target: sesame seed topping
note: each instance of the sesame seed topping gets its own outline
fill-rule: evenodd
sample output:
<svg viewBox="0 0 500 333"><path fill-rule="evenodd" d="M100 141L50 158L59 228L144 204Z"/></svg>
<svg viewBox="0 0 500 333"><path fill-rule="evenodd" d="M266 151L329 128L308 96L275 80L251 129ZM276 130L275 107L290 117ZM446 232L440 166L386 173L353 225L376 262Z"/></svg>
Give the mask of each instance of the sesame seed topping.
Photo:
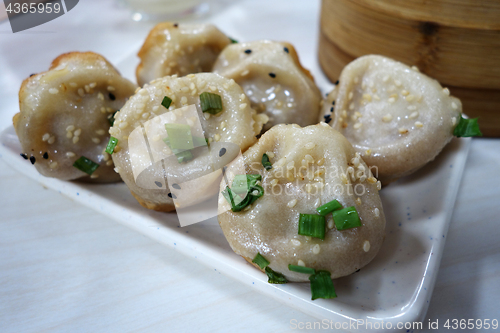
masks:
<svg viewBox="0 0 500 333"><path fill-rule="evenodd" d="M448 88L444 88L442 91L445 95L449 96L450 94L450 92Z"/></svg>
<svg viewBox="0 0 500 333"><path fill-rule="evenodd" d="M315 254L319 254L320 252L320 245L318 244L314 245L312 248L312 252Z"/></svg>
<svg viewBox="0 0 500 333"><path fill-rule="evenodd" d="M273 152L269 151L265 153L267 154L269 158L274 158L275 156L275 154Z"/></svg>
<svg viewBox="0 0 500 333"><path fill-rule="evenodd" d="M374 214L377 219L380 215L380 212L378 208L375 208L374 210Z"/></svg>
<svg viewBox="0 0 500 333"><path fill-rule="evenodd" d="M276 186L278 183L278 179L274 178L276 179L271 180L270 183L272 186Z"/></svg>
<svg viewBox="0 0 500 333"><path fill-rule="evenodd" d="M362 97L363 99L369 102L372 100L372 96L369 94L363 94Z"/></svg>
<svg viewBox="0 0 500 333"><path fill-rule="evenodd" d="M372 184L374 184L378 181L377 180L375 177L372 176L368 178L367 177L367 181Z"/></svg>
<svg viewBox="0 0 500 333"><path fill-rule="evenodd" d="M71 157L75 157L77 155L75 153L71 152L66 152L66 157L71 158Z"/></svg>
<svg viewBox="0 0 500 333"><path fill-rule="evenodd" d="M80 137L77 136L73 137L72 141L74 144L78 143L79 139L79 138Z"/></svg>
<svg viewBox="0 0 500 333"><path fill-rule="evenodd" d="M70 85L70 87L76 88L77 86L77 84L73 82L72 82L68 84Z"/></svg>
<svg viewBox="0 0 500 333"><path fill-rule="evenodd" d="M247 104L245 103L243 103L239 105L239 109L242 110L244 110L247 106Z"/></svg>
<svg viewBox="0 0 500 333"><path fill-rule="evenodd" d="M128 126L128 122L123 122L118 125L118 126L120 129L124 129Z"/></svg>
<svg viewBox="0 0 500 333"><path fill-rule="evenodd" d="M377 189L380 191L382 188L381 182L379 181L377 181Z"/></svg>
<svg viewBox="0 0 500 333"><path fill-rule="evenodd" d="M50 134L49 133L45 133L42 137L42 141L44 142L48 140L50 138Z"/></svg>
<svg viewBox="0 0 500 333"><path fill-rule="evenodd" d="M295 239L291 239L290 242L295 246L300 246L301 244L301 242L299 240Z"/></svg>
<svg viewBox="0 0 500 333"><path fill-rule="evenodd" d="M50 169L54 169L57 168L58 164L59 163L55 161L51 163L50 162L49 167Z"/></svg>
<svg viewBox="0 0 500 333"><path fill-rule="evenodd" d="M305 238L308 242L309 241L313 238L309 236L305 236Z"/></svg>
<svg viewBox="0 0 500 333"><path fill-rule="evenodd" d="M373 97L375 100L380 100L380 97L376 94L374 94Z"/></svg>
<svg viewBox="0 0 500 333"><path fill-rule="evenodd" d="M272 78L276 78L276 74L271 72L270 74L269 72L269 76Z"/></svg>
<svg viewBox="0 0 500 333"><path fill-rule="evenodd" d="M456 117L452 117L452 124L453 126L456 125L456 121L457 121Z"/></svg>
<svg viewBox="0 0 500 333"><path fill-rule="evenodd" d="M304 261L299 259L297 263L298 267L299 266L305 267L305 265Z"/></svg>
<svg viewBox="0 0 500 333"><path fill-rule="evenodd" d="M51 136L47 141L48 144L53 144L55 141L55 137L53 136Z"/></svg>
<svg viewBox="0 0 500 333"><path fill-rule="evenodd" d="M324 158L320 158L317 162L318 165L321 166L324 164L325 159Z"/></svg>
<svg viewBox="0 0 500 333"><path fill-rule="evenodd" d="M183 96L180 101L182 105L188 104L187 103L187 97Z"/></svg>
<svg viewBox="0 0 500 333"><path fill-rule="evenodd" d="M419 128L423 127L423 123L419 121L416 121L415 124L415 126Z"/></svg>
<svg viewBox="0 0 500 333"><path fill-rule="evenodd" d="M387 122L385 123L392 121L393 118L391 114L388 114L382 117L383 122Z"/></svg>
<svg viewBox="0 0 500 333"><path fill-rule="evenodd" d="M59 90L56 88L50 88L49 91L50 94L58 94Z"/></svg>
<svg viewBox="0 0 500 333"><path fill-rule="evenodd" d="M98 144L102 141L98 138L94 137L93 139L92 137L92 141L96 144Z"/></svg>
<svg viewBox="0 0 500 333"><path fill-rule="evenodd" d="M79 127L78 129L74 131L74 136L78 137L78 135L79 137L82 131Z"/></svg>
<svg viewBox="0 0 500 333"><path fill-rule="evenodd" d="M99 177L99 175L95 174L94 174L90 175L91 180L92 179L95 179Z"/></svg>
<svg viewBox="0 0 500 333"><path fill-rule="evenodd" d="M249 54L253 51L250 49L248 49L244 51L246 54Z"/></svg>
<svg viewBox="0 0 500 333"><path fill-rule="evenodd" d="M71 139L73 137L73 133L69 131L66 133L66 137L69 139Z"/></svg>
<svg viewBox="0 0 500 333"><path fill-rule="evenodd" d="M384 83L388 81L389 79L389 75L385 75L387 76L384 76L382 80Z"/></svg>
<svg viewBox="0 0 500 333"><path fill-rule="evenodd" d="M456 110L457 108L458 110L458 107L456 103L454 102L452 102L451 105L452 109Z"/></svg>
<svg viewBox="0 0 500 333"><path fill-rule="evenodd" d="M249 74L249 70L247 69L248 70L244 70L243 73L242 71L240 75L243 76L245 76Z"/></svg>
<svg viewBox="0 0 500 333"><path fill-rule="evenodd" d="M403 83L399 80L395 80L394 82L397 87L400 87L402 84Z"/></svg>
<svg viewBox="0 0 500 333"><path fill-rule="evenodd" d="M221 140L220 139L220 135L219 134L215 134L214 136L214 140L217 141Z"/></svg>
<svg viewBox="0 0 500 333"><path fill-rule="evenodd" d="M288 207L292 208L297 204L297 200L295 199L292 200L287 203L287 205Z"/></svg>
<svg viewBox="0 0 500 333"><path fill-rule="evenodd" d="M77 92L78 92L79 96L83 97L85 94L84 90L81 88L79 88Z"/></svg>
<svg viewBox="0 0 500 333"><path fill-rule="evenodd" d="M367 239L365 242L364 240L363 247L364 252L368 252L370 249L370 243Z"/></svg>
<svg viewBox="0 0 500 333"><path fill-rule="evenodd" d="M115 91L115 88L112 86L108 86L107 89L109 91Z"/></svg>
<svg viewBox="0 0 500 333"><path fill-rule="evenodd" d="M389 103L394 103L396 99L394 97L390 97L388 100Z"/></svg>
<svg viewBox="0 0 500 333"><path fill-rule="evenodd" d="M361 198L358 197L356 200L356 204L361 205L362 203Z"/></svg>
<svg viewBox="0 0 500 333"><path fill-rule="evenodd" d="M398 129L398 132L401 134L406 134L408 133L408 129L402 127Z"/></svg>
<svg viewBox="0 0 500 333"><path fill-rule="evenodd" d="M321 206L321 199L319 198L315 201L314 206L317 208Z"/></svg>
<svg viewBox="0 0 500 333"><path fill-rule="evenodd" d="M419 70L417 66L412 66L411 69L417 72L419 72Z"/></svg>
<svg viewBox="0 0 500 333"><path fill-rule="evenodd" d="M355 129L360 129L362 127L362 123L358 123L360 122L356 123L353 125L354 130Z"/></svg>
<svg viewBox="0 0 500 333"><path fill-rule="evenodd" d="M100 135L104 135L105 134L105 130L101 129L95 131L96 133L96 134Z"/></svg>
<svg viewBox="0 0 500 333"><path fill-rule="evenodd" d="M106 166L110 166L113 165L113 161L112 160L108 160L106 163ZM117 152L115 147L115 154Z"/></svg>
<svg viewBox="0 0 500 333"><path fill-rule="evenodd" d="M309 193L312 191L312 185L308 183L308 184L305 185L306 192Z"/></svg>
<svg viewBox="0 0 500 333"><path fill-rule="evenodd" d="M372 153L371 149L367 149L365 152L365 155L369 156L370 154L371 156L371 151Z"/></svg>
<svg viewBox="0 0 500 333"><path fill-rule="evenodd" d="M409 95L405 97L406 101L410 102L414 100L415 100L415 96L410 94L411 95Z"/></svg>

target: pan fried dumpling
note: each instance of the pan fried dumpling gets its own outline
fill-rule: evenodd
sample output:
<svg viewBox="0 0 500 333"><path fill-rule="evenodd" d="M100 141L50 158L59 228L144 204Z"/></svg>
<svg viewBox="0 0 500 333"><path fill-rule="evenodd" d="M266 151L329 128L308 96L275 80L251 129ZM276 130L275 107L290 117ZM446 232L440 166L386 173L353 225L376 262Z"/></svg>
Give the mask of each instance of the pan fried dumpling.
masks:
<svg viewBox="0 0 500 333"><path fill-rule="evenodd" d="M305 126L317 123L318 115L320 111L321 93L316 86L310 73L301 66L296 52L292 44L265 40L245 43L232 44L225 48L214 65L213 71L223 76L233 79L240 84L256 110L267 114L270 120L265 127L265 131L275 124L286 123L294 123Z"/></svg>
<svg viewBox="0 0 500 333"><path fill-rule="evenodd" d="M266 115L259 115L250 107L250 103L240 87L234 81L212 73L197 73L182 77L170 76L154 80L138 91L117 114L114 125L110 130L111 135L118 139L117 148L112 156L116 168L134 196L144 207L160 211L170 211L176 208L173 200L187 193L189 202L182 205L192 205L207 199L217 193L221 173L220 169L239 153L253 144L267 119ZM192 156L186 160L167 158L172 152L164 139L169 136L162 119L180 122L182 126L189 126L193 138L198 138L201 144L196 144ZM218 95L221 99L222 111L215 114L203 112L199 96L206 93ZM150 168L149 154L138 156L130 144L131 139L141 141L143 136L143 127L154 161ZM182 188L182 192L170 192L169 179L173 180L180 186L171 186L175 189ZM141 164L145 166L139 177L135 174L134 167ZM195 107L193 114L186 114L192 109L191 105ZM200 127L196 134L197 123Z"/></svg>
<svg viewBox="0 0 500 333"><path fill-rule="evenodd" d="M138 84L142 86L154 79L176 74L182 76L193 73L204 72L210 72L217 57L224 47L232 41L223 33L214 26L210 24L191 24L164 22L157 25L151 30L138 54L141 61L136 70Z"/></svg>
<svg viewBox="0 0 500 333"><path fill-rule="evenodd" d="M447 88L443 88L437 81L419 72L416 67L411 68L401 63L385 57L374 55L367 55L359 58L347 65L343 70L339 79L339 84L326 99L320 119L324 120L330 114L333 120L330 124L344 135L361 155L367 164L378 168L378 176L385 184L415 171L436 157L443 148L453 138L453 131L460 118L462 107L460 100L452 96Z"/></svg>
<svg viewBox="0 0 500 333"><path fill-rule="evenodd" d="M110 119L115 111L121 108L136 89L135 84L120 76L117 70L102 56L91 52L72 52L60 56L53 61L48 71L34 75L24 80L19 92L20 113L14 116L13 122L24 153L31 161L42 175L67 180L79 179L96 182L104 182L119 181L119 177L113 170L114 166L110 157L105 151L109 138ZM83 156L100 166L90 176L72 165Z"/></svg>
<svg viewBox="0 0 500 333"><path fill-rule="evenodd" d="M259 253L269 261L271 269L284 275L290 281L307 282L310 275L289 271L288 264L300 265L330 272L333 279L350 274L369 263L379 251L384 237L385 219L378 191L378 184L366 165L347 140L338 132L325 123L302 128L297 125L277 125L262 135L258 142L247 150L243 155L247 174L261 174L261 184L265 194L237 213L231 210L231 206L224 196L219 196L219 222L225 236L235 253L250 261ZM341 230L336 225L342 221L336 217L335 224L331 214L326 215L325 239L298 235L300 214L320 215L315 209L336 199L344 208L355 207L362 226ZM264 153L268 155L273 167L267 171L261 163ZM236 176L228 169L228 180L221 183L221 192Z"/></svg>

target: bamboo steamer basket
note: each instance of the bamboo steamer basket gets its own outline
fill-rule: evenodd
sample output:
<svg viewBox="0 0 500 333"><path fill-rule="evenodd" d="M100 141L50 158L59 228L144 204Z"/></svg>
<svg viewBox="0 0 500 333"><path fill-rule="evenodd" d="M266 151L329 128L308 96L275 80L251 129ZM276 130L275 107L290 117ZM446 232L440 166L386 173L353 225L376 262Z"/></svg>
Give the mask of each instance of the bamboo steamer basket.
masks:
<svg viewBox="0 0 500 333"><path fill-rule="evenodd" d="M321 23L319 43L319 62L325 73L333 82L337 80L343 67L356 58L368 54L378 54L390 57L409 65L415 65L424 73L438 80L444 86L448 87L453 94L462 100L464 112L472 117L480 117L481 130L485 136L500 136L500 1L492 0L343 0L322 0Z"/></svg>

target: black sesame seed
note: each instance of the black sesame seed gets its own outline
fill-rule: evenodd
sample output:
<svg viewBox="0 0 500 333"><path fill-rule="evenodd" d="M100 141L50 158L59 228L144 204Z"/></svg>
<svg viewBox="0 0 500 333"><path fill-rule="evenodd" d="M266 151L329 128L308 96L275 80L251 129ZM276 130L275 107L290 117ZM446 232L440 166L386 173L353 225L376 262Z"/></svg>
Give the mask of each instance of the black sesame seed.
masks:
<svg viewBox="0 0 500 333"><path fill-rule="evenodd" d="M324 118L327 119L331 118L331 115L327 114L329 115L324 115Z"/></svg>
<svg viewBox="0 0 500 333"><path fill-rule="evenodd" d="M226 148L222 148L219 152L219 157L222 157L226 152Z"/></svg>
<svg viewBox="0 0 500 333"><path fill-rule="evenodd" d="M335 101L332 101L332 105L335 105Z"/></svg>
<svg viewBox="0 0 500 333"><path fill-rule="evenodd" d="M246 54L249 54L253 51L250 49L248 49L244 51Z"/></svg>
<svg viewBox="0 0 500 333"><path fill-rule="evenodd" d="M177 28L178 27L178 23L174 23L174 25L173 26Z"/></svg>
<svg viewBox="0 0 500 333"><path fill-rule="evenodd" d="M48 159L49 157L47 152L45 152L42 157L45 159Z"/></svg>
<svg viewBox="0 0 500 333"><path fill-rule="evenodd" d="M31 77L35 75L37 74L32 73L34 74L30 74L30 78Z"/></svg>
<svg viewBox="0 0 500 333"><path fill-rule="evenodd" d="M286 47L284 47L284 51L287 53L289 53L289 49Z"/></svg>
<svg viewBox="0 0 500 333"><path fill-rule="evenodd" d="M172 184L172 187L175 189L179 189L180 191L181 187L176 183Z"/></svg>
<svg viewBox="0 0 500 333"><path fill-rule="evenodd" d="M334 112L334 108L332 107L331 106L330 112Z"/></svg>
<svg viewBox="0 0 500 333"><path fill-rule="evenodd" d="M22 153L19 155L24 158L26 161L28 158L28 156L26 154Z"/></svg>
<svg viewBox="0 0 500 333"><path fill-rule="evenodd" d="M155 181L156 186L160 188L162 187L162 183L158 181Z"/></svg>
<svg viewBox="0 0 500 333"><path fill-rule="evenodd" d="M168 197L175 199L178 198L174 195L176 194L170 193L168 193Z"/></svg>
<svg viewBox="0 0 500 333"><path fill-rule="evenodd" d="M36 162L36 158L34 156L30 156L30 158L29 158L31 163L34 165Z"/></svg>
<svg viewBox="0 0 500 333"><path fill-rule="evenodd" d="M326 120L325 118L325 122L328 124L332 119L331 118L327 118Z"/></svg>
<svg viewBox="0 0 500 333"><path fill-rule="evenodd" d="M113 101L116 99L115 95L111 93L109 93L109 98Z"/></svg>
<svg viewBox="0 0 500 333"><path fill-rule="evenodd" d="M276 74L274 73L269 73L269 75L271 78L275 78L276 76Z"/></svg>
<svg viewBox="0 0 500 333"><path fill-rule="evenodd" d="M338 85L339 84L339 80L338 79L335 83L335 85Z"/></svg>
<svg viewBox="0 0 500 333"><path fill-rule="evenodd" d="M354 272L356 273L360 271L361 270L359 269Z"/></svg>

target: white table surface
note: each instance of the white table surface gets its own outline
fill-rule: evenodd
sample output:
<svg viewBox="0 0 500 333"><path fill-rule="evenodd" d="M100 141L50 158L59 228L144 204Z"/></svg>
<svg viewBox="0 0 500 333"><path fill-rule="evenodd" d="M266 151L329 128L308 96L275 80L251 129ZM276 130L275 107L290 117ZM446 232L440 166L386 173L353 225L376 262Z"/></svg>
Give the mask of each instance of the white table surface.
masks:
<svg viewBox="0 0 500 333"><path fill-rule="evenodd" d="M0 160L0 332L33 332L50 331L73 332L121 332L126 331L167 332L286 332L292 330L291 321L314 323L316 319L279 303L129 229L42 186L12 169ZM500 275L500 139L474 139L453 215L439 274L426 321L439 319L440 326L448 319L499 319ZM22 80L30 74L46 70L51 60L61 53L73 50L90 50L103 54L114 64L138 48L153 23L138 23L130 20L128 11L111 1L86 0L80 2L74 10L51 22L24 32L13 34L7 21L0 24L0 130L10 125L12 116L18 109L17 93ZM318 26L319 1L253 1L232 2L223 10L232 11L234 20L219 22L225 32L238 39L280 39L280 29L294 29L296 38L306 40L298 45L298 52L306 68L315 62ZM238 16L255 15L256 24L250 36L238 24ZM276 22L276 30L257 24L264 21Z"/></svg>

